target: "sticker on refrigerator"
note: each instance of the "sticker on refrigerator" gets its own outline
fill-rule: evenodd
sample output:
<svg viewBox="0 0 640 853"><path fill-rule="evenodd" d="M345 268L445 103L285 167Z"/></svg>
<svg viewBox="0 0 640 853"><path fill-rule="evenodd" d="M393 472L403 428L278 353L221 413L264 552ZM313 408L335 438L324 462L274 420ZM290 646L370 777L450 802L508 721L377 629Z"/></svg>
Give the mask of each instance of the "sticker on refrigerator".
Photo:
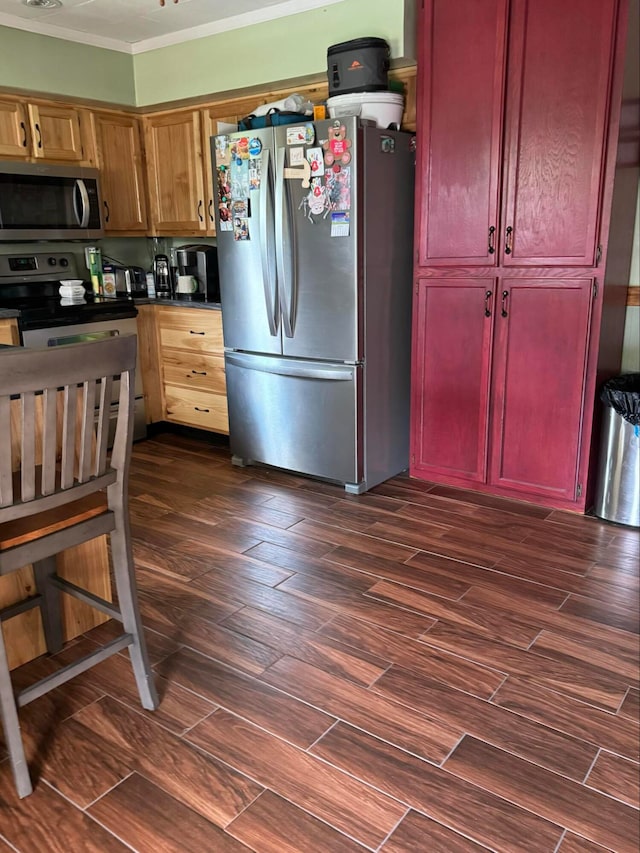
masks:
<svg viewBox="0 0 640 853"><path fill-rule="evenodd" d="M327 210L327 201L325 188L323 185L321 178L312 178L310 191L302 200L299 205L299 209L303 210L308 220L313 224L315 224L314 216L326 214Z"/></svg>
<svg viewBox="0 0 640 853"><path fill-rule="evenodd" d="M336 165L341 165L345 166L349 164L351 160L351 156L349 149L351 146L351 142L346 136L346 127L337 120L333 126L328 128L328 132L329 138L323 144L325 165L329 167Z"/></svg>
<svg viewBox="0 0 640 853"><path fill-rule="evenodd" d="M332 211L348 211L351 207L351 183L350 178L351 172L350 167L344 167L336 171L331 170L325 174L326 190L329 206Z"/></svg>
<svg viewBox="0 0 640 853"><path fill-rule="evenodd" d="M249 209L248 200L242 201L234 201L232 204L232 215L234 238L237 241L247 241L250 239L249 224Z"/></svg>
<svg viewBox="0 0 640 853"><path fill-rule="evenodd" d="M325 174L323 152L321 148L309 148L307 151L307 159L310 165L312 177L321 177Z"/></svg>
<svg viewBox="0 0 640 853"><path fill-rule="evenodd" d="M293 147L289 149L289 166L302 166L304 162L305 158L305 149L302 147Z"/></svg>
<svg viewBox="0 0 640 853"><path fill-rule="evenodd" d="M350 233L349 212L333 212L331 215L331 237L348 237Z"/></svg>
<svg viewBox="0 0 640 853"><path fill-rule="evenodd" d="M252 158L249 162L249 187L250 191L256 190L260 188L261 180L261 174L262 158Z"/></svg>
<svg viewBox="0 0 640 853"><path fill-rule="evenodd" d="M308 123L300 126L288 126L286 132L286 139L287 145L313 145L315 138L315 128L312 123Z"/></svg>
<svg viewBox="0 0 640 853"><path fill-rule="evenodd" d="M254 137L250 139L248 147L250 157L257 157L261 154L262 150L262 143L260 139Z"/></svg>
<svg viewBox="0 0 640 853"><path fill-rule="evenodd" d="M249 137L241 137L241 138L234 140L231 147L231 155L233 160L240 161L248 160L250 156L249 147Z"/></svg>
<svg viewBox="0 0 640 853"><path fill-rule="evenodd" d="M233 201L241 201L248 197L250 189L249 164L249 160L233 158L231 163L230 172L230 179L231 197Z"/></svg>
<svg viewBox="0 0 640 853"><path fill-rule="evenodd" d="M217 169L218 197L218 207L219 213L220 231L232 231L231 203L232 201L231 194L231 189L229 177L229 167L220 164Z"/></svg>
<svg viewBox="0 0 640 853"><path fill-rule="evenodd" d="M228 136L218 136L215 140L216 161L217 167L226 166L230 166L231 160L231 144Z"/></svg>

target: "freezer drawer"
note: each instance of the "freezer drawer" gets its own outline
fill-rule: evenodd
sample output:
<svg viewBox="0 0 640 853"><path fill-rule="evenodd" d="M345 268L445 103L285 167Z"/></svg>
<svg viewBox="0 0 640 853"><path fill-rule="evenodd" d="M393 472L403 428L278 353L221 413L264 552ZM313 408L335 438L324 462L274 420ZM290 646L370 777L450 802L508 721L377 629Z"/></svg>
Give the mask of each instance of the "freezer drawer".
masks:
<svg viewBox="0 0 640 853"><path fill-rule="evenodd" d="M355 366L226 352L225 357L229 413L231 451L238 460L259 462L344 483L358 483L362 478L361 448L358 439L358 403L362 384L361 367Z"/></svg>

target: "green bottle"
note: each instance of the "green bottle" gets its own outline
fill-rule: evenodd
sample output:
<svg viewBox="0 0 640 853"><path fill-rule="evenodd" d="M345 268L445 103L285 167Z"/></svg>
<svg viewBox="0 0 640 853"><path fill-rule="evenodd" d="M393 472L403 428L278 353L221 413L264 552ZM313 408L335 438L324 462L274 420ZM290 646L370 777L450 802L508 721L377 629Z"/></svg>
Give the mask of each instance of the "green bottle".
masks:
<svg viewBox="0 0 640 853"><path fill-rule="evenodd" d="M103 275L102 268L101 249L96 247L86 247L86 254L90 275L92 289L94 296L98 296L103 295Z"/></svg>

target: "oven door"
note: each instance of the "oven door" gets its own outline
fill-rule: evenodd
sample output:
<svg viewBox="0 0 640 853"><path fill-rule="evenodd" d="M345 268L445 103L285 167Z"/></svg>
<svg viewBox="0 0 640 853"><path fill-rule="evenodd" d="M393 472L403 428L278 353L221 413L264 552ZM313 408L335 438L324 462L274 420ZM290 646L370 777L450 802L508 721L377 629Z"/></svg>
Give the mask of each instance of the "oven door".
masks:
<svg viewBox="0 0 640 853"><path fill-rule="evenodd" d="M43 348L85 342L122 334L137 334L136 320L132 318L125 318L112 321L96 322L42 329L22 330L23 346L32 348ZM134 440L146 438L146 421L144 405L142 378L138 353L136 365L135 384ZM115 381L112 387L110 444L113 438L118 409L119 389L119 382Z"/></svg>

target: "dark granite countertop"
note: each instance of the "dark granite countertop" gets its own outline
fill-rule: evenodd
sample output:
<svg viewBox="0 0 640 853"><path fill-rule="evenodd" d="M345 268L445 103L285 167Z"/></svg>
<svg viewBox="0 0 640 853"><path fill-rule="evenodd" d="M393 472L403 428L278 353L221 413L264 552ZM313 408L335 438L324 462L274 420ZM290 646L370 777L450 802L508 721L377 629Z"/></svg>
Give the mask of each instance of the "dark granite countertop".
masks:
<svg viewBox="0 0 640 853"><path fill-rule="evenodd" d="M10 319L19 317L20 313L17 309L6 309L0 308L0 319Z"/></svg>
<svg viewBox="0 0 640 853"><path fill-rule="evenodd" d="M188 308L212 310L221 310L221 304L209 302L161 298L134 298L134 304L139 305L150 304Z"/></svg>

